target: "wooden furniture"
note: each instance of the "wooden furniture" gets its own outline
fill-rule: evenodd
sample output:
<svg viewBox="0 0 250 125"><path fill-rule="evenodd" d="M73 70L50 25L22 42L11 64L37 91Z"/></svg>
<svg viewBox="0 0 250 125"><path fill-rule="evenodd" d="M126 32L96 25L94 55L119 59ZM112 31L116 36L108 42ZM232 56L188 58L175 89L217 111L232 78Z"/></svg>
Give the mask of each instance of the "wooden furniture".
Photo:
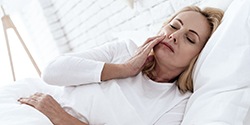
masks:
<svg viewBox="0 0 250 125"><path fill-rule="evenodd" d="M11 19L9 15L6 15L3 7L1 6L2 11L4 15L1 19L2 19L3 29L5 37L8 53L10 65L11 65L11 69L14 82L16 79L15 72L13 64L11 52L9 42L8 36L7 29L11 29L12 28L16 34L21 43L27 54L32 63L36 70L39 76L41 76L41 73L38 66L37 65L35 61L30 53L23 40L15 26Z"/></svg>

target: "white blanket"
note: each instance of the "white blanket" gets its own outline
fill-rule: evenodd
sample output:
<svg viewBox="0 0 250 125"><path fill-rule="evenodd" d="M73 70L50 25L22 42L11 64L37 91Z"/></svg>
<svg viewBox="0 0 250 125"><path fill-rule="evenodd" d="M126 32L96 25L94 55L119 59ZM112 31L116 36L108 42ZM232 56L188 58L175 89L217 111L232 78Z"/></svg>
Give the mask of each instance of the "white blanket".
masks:
<svg viewBox="0 0 250 125"><path fill-rule="evenodd" d="M35 125L33 124L40 125L53 125L48 118L37 110L36 111L33 107L26 105L21 105L17 100L21 97L27 97L34 93L38 91L47 93L51 93L62 90L59 88L55 89L49 87L39 80L31 79L26 79L28 80L19 81L12 84L8 86L1 88L0 89L0 124L3 125Z"/></svg>
<svg viewBox="0 0 250 125"><path fill-rule="evenodd" d="M95 83L74 87L67 87L64 92L63 98L67 100L62 102L69 102L67 101L71 102L67 104L62 107L71 107L76 111L85 117L88 121L90 125L141 125L145 125L133 107L129 103L118 85L115 80L111 80L102 84ZM81 117L77 116L79 119L81 119ZM76 115L78 114L74 114L72 115Z"/></svg>
<svg viewBox="0 0 250 125"><path fill-rule="evenodd" d="M93 84L85 85L77 87L69 87L65 89L60 87L50 86L46 84L39 79L27 79L22 81L18 81L13 84L9 86L4 87L0 89L0 124L3 125L42 125L52 125L49 119L44 115L32 107L22 104L16 101L21 97L27 97L36 92L41 92L53 95L53 96L61 105L64 108L77 117L81 119L87 119L90 125L96 125L135 125L144 125L141 119L137 114L132 106L128 102L117 84L113 80L106 84Z"/></svg>

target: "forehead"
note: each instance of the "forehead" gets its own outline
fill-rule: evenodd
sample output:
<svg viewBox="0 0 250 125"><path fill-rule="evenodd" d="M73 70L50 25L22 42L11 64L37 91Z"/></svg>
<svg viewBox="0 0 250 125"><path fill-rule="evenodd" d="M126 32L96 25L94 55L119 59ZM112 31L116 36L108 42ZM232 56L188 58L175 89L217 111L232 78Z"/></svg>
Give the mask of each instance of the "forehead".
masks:
<svg viewBox="0 0 250 125"><path fill-rule="evenodd" d="M205 41L209 36L211 31L210 32L210 27L207 20L205 16L204 16L198 12L192 11L185 11L187 12L182 12L177 15L174 19L174 20L179 19L183 22L183 26L188 29L193 30L197 32L201 38L201 39Z"/></svg>

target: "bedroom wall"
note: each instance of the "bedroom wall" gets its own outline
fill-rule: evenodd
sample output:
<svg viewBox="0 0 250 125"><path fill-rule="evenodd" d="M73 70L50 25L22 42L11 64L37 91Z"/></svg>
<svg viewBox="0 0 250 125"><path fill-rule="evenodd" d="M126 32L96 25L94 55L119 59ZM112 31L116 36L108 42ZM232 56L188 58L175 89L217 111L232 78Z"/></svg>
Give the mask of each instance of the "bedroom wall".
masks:
<svg viewBox="0 0 250 125"><path fill-rule="evenodd" d="M126 1L134 1L132 0L56 0L25 0L19 1L13 0L9 0L2 3L0 2L6 10L6 13L10 15L13 20L23 39L39 67L41 71L48 62L57 56L66 53L74 51L80 51L104 44L105 43L117 40L117 37L121 38L125 34L129 37L141 36L148 37L148 33L155 34L161 26L163 21L173 12L184 6L194 4L198 4L203 0L135 0L133 9L129 7ZM15 56L22 59L17 59L17 61L20 66L14 65L25 70L19 70L23 77L23 71L28 72L24 65L31 65L22 61L26 61L30 63L26 53L21 57L21 53L17 53ZM19 49L24 49L16 43L15 46L19 46ZM145 40L136 40L136 42L142 42ZM33 71L33 66L30 66L31 71ZM2 33L1 39L4 40ZM8 60L6 57L6 61L8 65ZM0 16L4 14L0 12ZM136 33L131 31L137 31Z"/></svg>
<svg viewBox="0 0 250 125"><path fill-rule="evenodd" d="M52 0L30 0L21 12L25 24L31 37L31 42L36 46L37 56L34 57L39 65L40 69L53 58L61 54L62 54L74 51L79 51L101 45L101 44L117 40L117 34L127 31L143 31L141 35L145 33L145 31L152 33L156 33L159 29L163 21L165 21L168 16L175 11L187 5L195 4L199 4L202 0L135 0L133 9L129 7L125 0ZM126 34L130 36L129 32Z"/></svg>
<svg viewBox="0 0 250 125"><path fill-rule="evenodd" d="M44 10L45 16L46 14L48 24L61 54L73 51L78 51L91 48L95 46L98 46L104 43L113 41L117 40L116 36L112 34L118 33L122 31L135 30L139 30L156 32L159 28L163 21L173 12L184 6L192 4L197 4L202 0L177 0L139 0L135 1L134 5L134 9L129 7L125 0L89 0L85 1L81 0L39 0Z"/></svg>
<svg viewBox="0 0 250 125"><path fill-rule="evenodd" d="M27 30L29 39L25 39L23 32L20 32L20 33L24 40L36 62L40 68L41 70L45 64L50 60L59 55L60 53L50 29L48 23L47 18L45 18L45 11L43 7L42 9L40 2L37 0L26 0L25 4L20 5L24 7L18 10L20 17L24 26L25 30ZM18 23L15 23L16 19L12 19L19 31L23 28L18 25ZM12 16L11 12L9 16Z"/></svg>

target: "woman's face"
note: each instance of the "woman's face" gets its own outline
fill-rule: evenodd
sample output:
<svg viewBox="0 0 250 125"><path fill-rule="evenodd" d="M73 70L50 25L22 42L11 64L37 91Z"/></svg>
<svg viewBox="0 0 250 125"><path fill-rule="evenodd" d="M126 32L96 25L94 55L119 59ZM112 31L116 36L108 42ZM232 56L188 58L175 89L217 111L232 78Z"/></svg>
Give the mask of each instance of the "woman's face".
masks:
<svg viewBox="0 0 250 125"><path fill-rule="evenodd" d="M168 69L173 69L178 68L183 70L189 65L191 60L197 55L199 54L206 42L210 35L211 30L207 20L204 16L197 12L193 11L187 11L179 14L168 24L164 26L161 30L159 35L165 35L166 37L159 44L154 47L155 58L157 63L157 65L164 66L168 67Z"/></svg>

